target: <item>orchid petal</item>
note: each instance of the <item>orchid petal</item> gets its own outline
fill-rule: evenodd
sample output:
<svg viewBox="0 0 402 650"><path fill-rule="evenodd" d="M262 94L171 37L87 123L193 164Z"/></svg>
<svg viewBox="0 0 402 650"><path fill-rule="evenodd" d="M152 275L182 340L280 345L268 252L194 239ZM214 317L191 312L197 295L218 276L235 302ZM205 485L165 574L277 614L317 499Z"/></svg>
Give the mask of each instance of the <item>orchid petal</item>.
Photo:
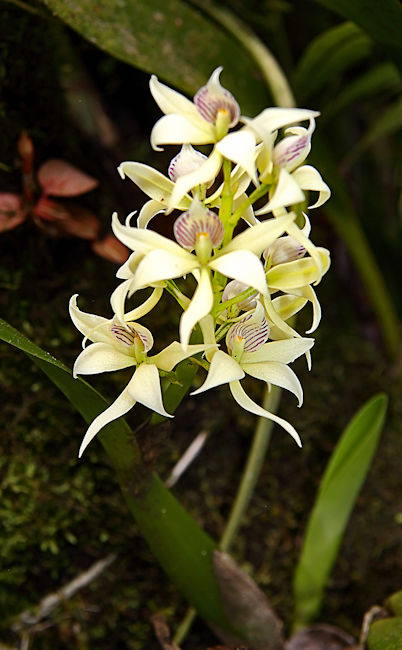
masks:
<svg viewBox="0 0 402 650"><path fill-rule="evenodd" d="M169 252L171 254L183 259L188 259L189 253L185 251L175 242L151 230L122 225L119 220L115 212L112 218L112 228L116 236L126 245L132 250L141 253L146 254L156 249L160 249Z"/></svg>
<svg viewBox="0 0 402 650"><path fill-rule="evenodd" d="M86 337L95 342L101 342L110 343L113 337L110 332L111 320L94 314L84 312L79 309L77 305L77 300L78 294L76 294L71 297L69 304L69 310L70 316L76 328Z"/></svg>
<svg viewBox="0 0 402 650"><path fill-rule="evenodd" d="M317 271L318 275L317 280L314 281L314 284L318 284L324 274L328 271L330 264L330 257L329 252L327 249L320 247L316 247L310 239L301 231L295 223L291 223L287 229L287 232L297 240L306 250L313 259L317 267Z"/></svg>
<svg viewBox="0 0 402 650"><path fill-rule="evenodd" d="M254 352L244 352L240 363L250 365L254 363L272 362L284 364L292 363L296 359L304 354L313 346L315 342L313 338L293 338L295 337L274 341L270 341Z"/></svg>
<svg viewBox="0 0 402 650"><path fill-rule="evenodd" d="M124 415L135 405L135 401L129 392L129 387L133 377L128 385L111 405L93 420L84 437L80 447L78 456L81 457L84 451L91 441L104 426L116 419Z"/></svg>
<svg viewBox="0 0 402 650"><path fill-rule="evenodd" d="M223 384L236 380L242 379L245 375L245 374L239 363L225 352L218 350L213 356L208 374L203 384L195 391L190 394L195 395Z"/></svg>
<svg viewBox="0 0 402 650"><path fill-rule="evenodd" d="M163 205L158 208L165 207L174 189L174 182L153 168L147 165L137 162L127 161L120 164L118 171L123 179L127 176L146 194L151 198ZM177 207L180 209L186 209L191 201L190 197L186 197Z"/></svg>
<svg viewBox="0 0 402 650"><path fill-rule="evenodd" d="M249 224L249 226L254 226L260 223L255 216L253 206L249 205L244 211L241 218ZM249 198L245 193L243 193L233 200L233 212L235 212L238 207L245 201Z"/></svg>
<svg viewBox="0 0 402 650"><path fill-rule="evenodd" d="M163 287L156 287L151 294L142 304L128 312L124 316L124 320L128 322L134 320L141 318L145 315L150 312L160 299L163 293Z"/></svg>
<svg viewBox="0 0 402 650"><path fill-rule="evenodd" d="M252 132L244 129L239 131L234 132L227 135L215 145L217 150L226 158L239 165L244 170L245 170L256 186L259 185L256 173L255 159L256 157L256 145L255 138Z"/></svg>
<svg viewBox="0 0 402 650"><path fill-rule="evenodd" d="M293 177L286 169L282 168L279 174L278 182L275 190L270 200L263 207L256 211L256 215L265 214L278 208L283 207L290 206L304 201L304 194Z"/></svg>
<svg viewBox="0 0 402 650"><path fill-rule="evenodd" d="M204 344L206 349L205 352L205 357L210 363L214 354L218 349L218 345L215 338L215 326L213 316L209 314L201 319L200 318L199 324L202 332Z"/></svg>
<svg viewBox="0 0 402 650"><path fill-rule="evenodd" d="M146 202L142 208L137 219L137 228L146 228L153 217L160 213L164 213L165 209L161 207L161 203L155 200L151 200Z"/></svg>
<svg viewBox="0 0 402 650"><path fill-rule="evenodd" d="M301 127L294 127L286 130L286 136L274 148L272 157L274 165L281 167L285 167L287 171L291 172L303 162L307 157L311 149L311 139L315 126L315 120L311 118L310 124L308 129ZM287 135L289 133L293 135Z"/></svg>
<svg viewBox="0 0 402 650"><path fill-rule="evenodd" d="M159 353L152 357L148 357L148 360L162 370L169 372L181 361L191 356L205 351L205 344L190 345L184 350L182 345L179 342L175 341Z"/></svg>
<svg viewBox="0 0 402 650"><path fill-rule="evenodd" d="M307 299L305 298L297 297L293 295L286 294L277 297L272 300L272 304L275 310L280 317L285 321L292 317L293 315L297 313L306 305ZM272 337L273 332L271 328L270 338L278 338L273 336Z"/></svg>
<svg viewBox="0 0 402 650"><path fill-rule="evenodd" d="M201 266L199 282L197 288L189 305L183 314L180 320L180 340L185 349L186 348L193 328L197 322L207 315L211 311L213 304L213 293L211 285L211 281L209 272L207 268Z"/></svg>
<svg viewBox="0 0 402 650"><path fill-rule="evenodd" d="M165 144L179 144L190 143L194 145L210 144L216 141L216 136L215 128L210 124L198 116L198 120L190 119L182 115L176 114L169 114L159 119L154 126L152 130L150 139L152 148L157 151L164 150L158 145Z"/></svg>
<svg viewBox="0 0 402 650"><path fill-rule="evenodd" d="M143 259L144 255L143 253L133 252L122 266L117 270L116 277L124 280L132 278L141 260Z"/></svg>
<svg viewBox="0 0 402 650"><path fill-rule="evenodd" d="M214 258L209 263L210 268L221 273L226 276L240 281L250 287L254 287L261 293L267 293L267 288L264 268L258 257L248 250L236 250Z"/></svg>
<svg viewBox="0 0 402 650"><path fill-rule="evenodd" d="M313 311L313 321L310 329L306 331L307 335L313 332L317 329L321 319L321 307L316 295L314 291L311 286L307 286L296 289L292 289L292 294L303 297L303 298L308 300L312 303Z"/></svg>
<svg viewBox="0 0 402 650"><path fill-rule="evenodd" d="M113 345L106 343L98 342L90 345L82 351L74 363L73 373L74 379L80 374L96 374L113 371L136 365L135 358L118 350Z"/></svg>
<svg viewBox="0 0 402 650"><path fill-rule="evenodd" d="M271 420L275 422L285 429L294 439L300 448L303 445L297 432L290 423L276 415L264 409L254 402L244 391L239 381L232 381L229 385L233 397L242 408L254 414Z"/></svg>
<svg viewBox="0 0 402 650"><path fill-rule="evenodd" d="M132 281L133 283L131 289L132 292L148 286L160 281L184 276L198 267L199 263L195 255L188 253L186 258L182 255L173 254L169 251L155 249L148 253L140 263ZM181 249L180 252L186 252Z"/></svg>
<svg viewBox="0 0 402 650"><path fill-rule="evenodd" d="M310 120L320 115L319 112L308 109L296 108L286 108L272 107L264 110L253 119L242 120L247 123L247 126L258 131L268 133L272 133L283 127L303 121Z"/></svg>
<svg viewBox="0 0 402 650"><path fill-rule="evenodd" d="M255 378L265 381L269 384L272 384L288 390L294 394L297 398L299 408L302 404L303 400L303 393L301 384L295 373L289 367L283 363L272 362L252 363L244 363L242 358L242 368L246 373Z"/></svg>
<svg viewBox="0 0 402 650"><path fill-rule="evenodd" d="M180 177L176 182L168 203L168 212L175 208L178 208L182 201L184 195L193 188L203 184L208 184L214 181L220 170L222 162L222 158L219 152L215 148L210 156L194 171Z"/></svg>
<svg viewBox="0 0 402 650"><path fill-rule="evenodd" d="M292 175L294 180L296 181L302 190L317 191L319 192L318 200L314 204L309 206L310 209L319 207L325 203L329 198L331 194L331 190L323 180L318 171L313 167L309 165L305 165L295 170Z"/></svg>
<svg viewBox="0 0 402 650"><path fill-rule="evenodd" d="M121 322L124 322L125 302L126 298L130 290L132 283L132 278L124 281L118 285L111 295L110 302L112 310Z"/></svg>
<svg viewBox="0 0 402 650"><path fill-rule="evenodd" d="M249 228L234 237L230 243L222 249L221 254L225 254L230 251L242 249L250 251L259 256L265 248L271 244L286 230L295 218L295 214L291 212L282 217L267 220Z"/></svg>
<svg viewBox="0 0 402 650"><path fill-rule="evenodd" d="M162 83L158 79L156 75L152 75L149 84L151 93L155 101L163 113L168 114L176 113L188 116L191 120L198 120L204 122L200 116L194 103L183 95Z"/></svg>
<svg viewBox="0 0 402 650"><path fill-rule="evenodd" d="M318 282L322 275L329 266L329 254L326 249L316 248L320 256L320 264L319 269L315 260L311 257L306 257L288 262L285 262L274 266L267 272L267 283L270 288L278 289L284 291L294 288L299 288L314 282Z"/></svg>
<svg viewBox="0 0 402 650"><path fill-rule="evenodd" d="M157 367L153 364L142 363L138 366L134 375L128 386L127 386L130 396L138 402L165 417L174 417L165 411L162 398L159 374Z"/></svg>
<svg viewBox="0 0 402 650"><path fill-rule="evenodd" d="M264 296L263 294L262 299L270 324L275 326L286 336L291 337L295 337L300 338L298 332L288 325L275 310L271 301L270 296ZM272 337L272 330L271 335Z"/></svg>

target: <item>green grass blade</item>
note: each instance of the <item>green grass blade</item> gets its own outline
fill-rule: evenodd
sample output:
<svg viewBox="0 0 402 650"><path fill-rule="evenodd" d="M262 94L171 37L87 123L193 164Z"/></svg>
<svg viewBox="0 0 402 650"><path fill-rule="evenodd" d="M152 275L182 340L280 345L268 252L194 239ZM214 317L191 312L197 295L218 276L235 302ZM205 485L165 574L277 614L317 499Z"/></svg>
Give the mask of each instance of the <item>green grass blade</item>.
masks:
<svg viewBox="0 0 402 650"><path fill-rule="evenodd" d="M357 497L369 470L377 446L384 422L388 399L385 395L379 394L368 401L354 416L342 435L331 457L324 475L308 522L300 559L295 572L293 589L295 610L294 625L298 627L308 624L317 614L320 608L325 585L336 558L346 526Z"/></svg>

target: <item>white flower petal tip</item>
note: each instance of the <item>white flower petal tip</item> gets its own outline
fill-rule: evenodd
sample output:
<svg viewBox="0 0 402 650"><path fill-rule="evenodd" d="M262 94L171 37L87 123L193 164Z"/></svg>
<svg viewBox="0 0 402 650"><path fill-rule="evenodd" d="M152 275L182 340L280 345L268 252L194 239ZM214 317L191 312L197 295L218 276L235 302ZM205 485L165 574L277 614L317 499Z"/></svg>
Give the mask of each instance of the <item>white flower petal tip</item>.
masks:
<svg viewBox="0 0 402 650"><path fill-rule="evenodd" d="M274 414L264 409L253 401L245 392L240 383L240 381L234 381L229 384L230 390L236 402L244 409L254 414L271 420L278 424L290 434L300 448L303 446L299 435L292 425L285 420Z"/></svg>
<svg viewBox="0 0 402 650"><path fill-rule="evenodd" d="M194 102L201 117L209 123L215 124L219 111L228 111L230 115L230 120L229 127L233 127L238 123L240 116L240 108L237 102L231 93L220 84L219 78L223 68L219 67L215 69L206 85L200 88L194 97Z"/></svg>
<svg viewBox="0 0 402 650"><path fill-rule="evenodd" d="M197 247L197 243L200 237L204 236L208 236L212 248L219 246L222 241L224 233L224 229L223 224L219 217L212 211L203 207L200 203L194 201L189 210L176 219L174 226L174 236L179 244L188 250L192 250Z"/></svg>
<svg viewBox="0 0 402 650"><path fill-rule="evenodd" d="M226 353L218 349L215 353L212 359L208 374L203 384L196 390L191 393L192 396L197 395L208 390L227 383L244 378L245 374L238 362Z"/></svg>
<svg viewBox="0 0 402 650"><path fill-rule="evenodd" d="M117 167L117 170L121 178L124 180L125 178L124 167L123 169L124 162Z"/></svg>

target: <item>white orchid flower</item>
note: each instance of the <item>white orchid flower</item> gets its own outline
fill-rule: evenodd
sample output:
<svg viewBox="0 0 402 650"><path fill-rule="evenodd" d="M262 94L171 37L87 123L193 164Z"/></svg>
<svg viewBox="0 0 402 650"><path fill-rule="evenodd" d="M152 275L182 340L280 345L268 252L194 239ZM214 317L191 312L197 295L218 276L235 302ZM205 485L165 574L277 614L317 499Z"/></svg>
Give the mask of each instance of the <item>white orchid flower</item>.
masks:
<svg viewBox="0 0 402 650"><path fill-rule="evenodd" d="M182 176L178 180L168 207L169 211L192 187L198 185L198 179L202 178L204 183L211 183L217 177L222 165L223 158L227 158L247 172L254 183L258 185L255 166L256 146L255 136L251 131L243 129L231 133L227 131L240 121L240 108L233 95L220 84L219 77L223 68L219 66L212 74L206 85L197 92L192 102L179 93L159 82L156 76L152 76L150 82L150 90L159 107L165 115L156 122L151 134L151 145L156 150L161 150L161 144L189 144L198 145L213 144L214 148L209 156L196 171Z"/></svg>
<svg viewBox="0 0 402 650"><path fill-rule="evenodd" d="M223 224L215 213L203 207L198 201L194 200L189 211L182 214L175 222L174 231L177 243L153 231L131 227L120 223L116 214L113 215L112 226L115 235L130 248L143 257L134 274L131 283L126 285L127 291L133 292L161 281L177 278L192 273L197 280L198 286L180 321L180 340L185 347L188 343L193 326L212 311L214 296L211 278L211 272L217 272L227 277L239 280L252 287L262 294L268 293L264 269L260 259L261 252L280 235L294 219L295 215L291 213L280 219L272 219L247 229L238 235L220 250L216 250L223 238ZM195 249L195 253L189 252Z"/></svg>
<svg viewBox="0 0 402 650"><path fill-rule="evenodd" d="M123 179L127 176L145 193L152 199L145 203L137 219L137 227L142 228L147 227L152 218L162 212L169 213L172 209L187 210L191 206L192 198L187 192L194 189L196 194L207 207L215 207L219 205L223 184L210 196L205 195L210 183L209 174L204 175L205 168L200 169L207 157L196 150L189 144L184 144L181 150L171 161L168 172L169 178L147 165L138 162L126 161L120 164L118 171ZM231 183L235 208L247 199L245 192L250 183L250 177L238 165L231 172ZM242 217L251 224L256 222L252 206L249 206ZM182 195L182 182L184 182L187 188L184 195Z"/></svg>
<svg viewBox="0 0 402 650"><path fill-rule="evenodd" d="M148 351L152 348L153 340L151 332L139 323L129 320L122 324L114 319L109 319L93 314L82 312L77 305L77 294L70 299L70 315L76 327L84 336L84 342L91 340L92 344L84 348L75 362L73 369L73 376L108 372L135 366L135 371L130 381L115 401L91 423L84 437L79 450L79 457L81 457L85 449L91 441L104 426L127 413L137 402L166 417L173 417L164 409L160 383L159 370L171 371L176 364L192 355L205 350L205 345L190 345L185 352L178 342L174 342L161 352L153 357L148 357Z"/></svg>
<svg viewBox="0 0 402 650"><path fill-rule="evenodd" d="M191 394L196 395L220 385L227 383L234 398L241 407L252 413L272 420L280 425L292 436L300 447L301 443L299 435L292 425L283 419L259 406L247 395L241 385L240 380L244 378L246 374L266 382L268 386L277 385L290 391L296 395L300 407L303 398L302 387L296 375L287 365L306 352L314 345L314 339L306 338L291 338L283 340L267 342L269 334L269 327L262 304L258 301L256 308L229 329L226 338L228 353L218 349L213 354L208 374L202 386Z"/></svg>
<svg viewBox="0 0 402 650"><path fill-rule="evenodd" d="M270 156L270 163L263 168L260 175L261 182L274 182L274 190L270 192L270 197L266 205L259 209L256 214L260 215L305 201L305 191L315 191L319 193L317 201L308 208L320 207L329 199L331 192L319 173L315 168L309 165L301 165L307 157L311 149L311 139L315 126L315 120L311 117L308 129L299 126L286 129L286 135L273 149ZM264 151L258 157L262 158Z"/></svg>

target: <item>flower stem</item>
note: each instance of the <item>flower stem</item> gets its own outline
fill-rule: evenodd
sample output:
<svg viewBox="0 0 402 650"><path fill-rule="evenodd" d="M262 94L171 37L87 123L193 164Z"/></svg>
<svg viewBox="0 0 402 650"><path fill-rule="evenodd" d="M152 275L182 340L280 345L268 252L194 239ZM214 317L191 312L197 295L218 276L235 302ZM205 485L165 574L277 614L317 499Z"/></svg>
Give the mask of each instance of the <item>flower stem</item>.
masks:
<svg viewBox="0 0 402 650"><path fill-rule="evenodd" d="M234 500L229 518L220 541L220 549L224 551L228 550L240 526L243 517L247 509L260 474L270 440L273 422L265 418L259 418L255 431L252 443L236 496ZM270 391L265 394L262 408L275 413L278 407L281 394L281 389L273 385Z"/></svg>
<svg viewBox="0 0 402 650"><path fill-rule="evenodd" d="M231 511L229 518L220 541L219 546L222 551L227 551L239 529L243 517L247 509L260 474L270 440L273 422L265 418L259 418L254 434L252 445L249 454ZM174 640L178 646L184 640L191 628L193 622L197 615L197 611L190 606L178 627ZM278 407L282 389L272 385L270 392L266 391L262 407L271 412L276 412Z"/></svg>
<svg viewBox="0 0 402 650"><path fill-rule="evenodd" d="M192 0L193 4L199 6L230 32L244 47L248 51L255 61L260 69L264 79L271 92L273 98L278 106L291 108L296 105L294 97L286 76L282 70L278 62L265 45L242 21L229 11L221 6L213 4L206 0Z"/></svg>

